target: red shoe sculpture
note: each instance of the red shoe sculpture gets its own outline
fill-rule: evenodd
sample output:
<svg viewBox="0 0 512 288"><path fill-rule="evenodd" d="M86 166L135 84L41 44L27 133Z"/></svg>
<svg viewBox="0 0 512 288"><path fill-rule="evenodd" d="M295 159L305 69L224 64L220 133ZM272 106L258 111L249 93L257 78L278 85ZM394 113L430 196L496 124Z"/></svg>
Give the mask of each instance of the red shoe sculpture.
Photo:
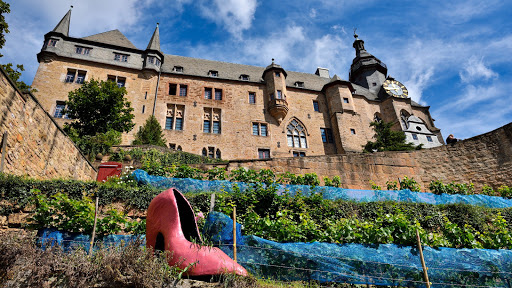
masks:
<svg viewBox="0 0 512 288"><path fill-rule="evenodd" d="M201 246L202 241L197 226L194 213L189 203L186 199L178 190L171 188L161 193L152 200L147 211L146 228L146 246L158 250L171 252L168 262L171 266L176 265L183 270L189 265L188 276L197 276L216 275L226 273L233 273L244 276L248 275L247 271L240 265L234 262L231 258L218 248ZM197 243L192 243L193 239Z"/></svg>

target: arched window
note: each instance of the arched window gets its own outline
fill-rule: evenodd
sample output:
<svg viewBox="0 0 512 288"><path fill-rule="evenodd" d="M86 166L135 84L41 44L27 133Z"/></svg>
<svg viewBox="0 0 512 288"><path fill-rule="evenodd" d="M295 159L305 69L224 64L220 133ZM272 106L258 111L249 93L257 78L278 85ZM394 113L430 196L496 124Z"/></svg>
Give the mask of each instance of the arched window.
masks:
<svg viewBox="0 0 512 288"><path fill-rule="evenodd" d="M219 159L221 158L221 153L220 149L217 149L216 152L216 158Z"/></svg>
<svg viewBox="0 0 512 288"><path fill-rule="evenodd" d="M178 146L177 149L177 151L182 151L182 147L180 146Z"/></svg>
<svg viewBox="0 0 512 288"><path fill-rule="evenodd" d="M202 151L202 156L206 156L205 157L209 155L206 153L208 153L206 148L203 148Z"/></svg>
<svg viewBox="0 0 512 288"><path fill-rule="evenodd" d="M407 111L403 110L400 113L400 119L403 130L407 130L408 128L408 121L407 121L410 115Z"/></svg>
<svg viewBox="0 0 512 288"><path fill-rule="evenodd" d="M298 121L294 119L290 123L287 127L287 138L288 146L293 147L303 148L307 148L306 133L304 127Z"/></svg>

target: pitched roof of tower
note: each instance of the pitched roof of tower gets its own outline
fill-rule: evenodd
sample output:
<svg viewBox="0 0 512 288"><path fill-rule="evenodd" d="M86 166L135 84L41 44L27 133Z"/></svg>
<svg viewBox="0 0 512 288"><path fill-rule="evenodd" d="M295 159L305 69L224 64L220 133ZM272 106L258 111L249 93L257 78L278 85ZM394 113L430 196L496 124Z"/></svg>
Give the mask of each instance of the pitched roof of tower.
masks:
<svg viewBox="0 0 512 288"><path fill-rule="evenodd" d="M159 30L159 23L157 23L157 25L152 36L146 49L149 50L153 50L160 51L160 47Z"/></svg>
<svg viewBox="0 0 512 288"><path fill-rule="evenodd" d="M132 43L117 29L109 31L81 38L86 40L118 46L119 46L127 48L137 49Z"/></svg>
<svg viewBox="0 0 512 288"><path fill-rule="evenodd" d="M52 31L53 32L61 33L62 34L66 36L69 36L70 19L71 15L71 9L69 9L67 13L65 15L56 26Z"/></svg>

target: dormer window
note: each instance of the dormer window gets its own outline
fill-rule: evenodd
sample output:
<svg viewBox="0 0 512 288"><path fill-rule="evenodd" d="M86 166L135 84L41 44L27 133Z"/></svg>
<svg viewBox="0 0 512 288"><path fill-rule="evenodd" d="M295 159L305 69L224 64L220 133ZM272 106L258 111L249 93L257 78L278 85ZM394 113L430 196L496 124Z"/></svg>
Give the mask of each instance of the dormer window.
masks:
<svg viewBox="0 0 512 288"><path fill-rule="evenodd" d="M249 81L249 75L243 74L241 75L240 76L240 80L245 81Z"/></svg>
<svg viewBox="0 0 512 288"><path fill-rule="evenodd" d="M147 63L155 64L153 65L160 66L160 60L157 58L153 56L149 56L147 61L149 62Z"/></svg>
<svg viewBox="0 0 512 288"><path fill-rule="evenodd" d="M300 88L304 88L304 82L297 81L296 83L295 81L295 87Z"/></svg>
<svg viewBox="0 0 512 288"><path fill-rule="evenodd" d="M209 76L212 77L218 77L218 71L212 70L211 69L208 73Z"/></svg>
<svg viewBox="0 0 512 288"><path fill-rule="evenodd" d="M47 47L55 47L57 43L58 40L56 39L49 39L47 43Z"/></svg>
<svg viewBox="0 0 512 288"><path fill-rule="evenodd" d="M184 70L182 66L174 66L173 69L173 71L179 73L183 73Z"/></svg>
<svg viewBox="0 0 512 288"><path fill-rule="evenodd" d="M116 53L114 53L114 60L117 61L123 62L127 62L128 58L128 55Z"/></svg>
<svg viewBox="0 0 512 288"><path fill-rule="evenodd" d="M83 47L79 46L76 46L75 52L77 53L75 54L89 55L91 50L90 48Z"/></svg>

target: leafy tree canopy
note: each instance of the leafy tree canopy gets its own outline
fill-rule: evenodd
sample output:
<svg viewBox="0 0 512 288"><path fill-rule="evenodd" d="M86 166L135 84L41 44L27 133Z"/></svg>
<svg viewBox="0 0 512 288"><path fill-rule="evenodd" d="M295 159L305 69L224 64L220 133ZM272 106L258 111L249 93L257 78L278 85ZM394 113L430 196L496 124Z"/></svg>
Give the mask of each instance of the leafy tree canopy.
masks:
<svg viewBox="0 0 512 288"><path fill-rule="evenodd" d="M136 133L135 138L133 142L134 145L143 145L147 144L150 145L167 146L163 139L163 135L161 126L154 115L151 115L146 121L143 127Z"/></svg>
<svg viewBox="0 0 512 288"><path fill-rule="evenodd" d="M409 150L420 149L422 145L416 147L411 143L406 143L406 138L405 134L401 131L396 131L390 130L394 123L390 122L379 121L377 122L371 122L369 127L372 127L375 132L374 138L377 140L374 142L368 141L364 148L364 152L369 152L371 153L377 151L379 152L384 151L404 151Z"/></svg>
<svg viewBox="0 0 512 288"><path fill-rule="evenodd" d="M37 90L32 88L29 84L28 86L25 82L19 80L22 74L23 73L20 72L25 71L23 65L18 64L16 69L13 69L13 64L11 63L7 63L9 64L1 64L2 69L6 72L11 79L15 83L18 88L19 89L23 91L28 91L37 92Z"/></svg>
<svg viewBox="0 0 512 288"><path fill-rule="evenodd" d="M70 118L78 120L66 125L66 129L73 128L80 137L87 136L93 136L99 133L105 133L111 130L122 132L129 132L134 126L133 120L134 116L131 112L135 109L130 107L130 102L125 99L126 91L125 87L118 87L116 83L112 81L99 81L92 79L91 81L83 83L81 87L69 93L68 97L69 99L66 103L66 107L63 112Z"/></svg>
<svg viewBox="0 0 512 288"><path fill-rule="evenodd" d="M5 14L11 13L10 12L10 6L9 4L5 2L0 0L0 49L4 46L6 41L5 36L6 33L9 33L8 24L5 20ZM0 58L4 55L0 54Z"/></svg>

